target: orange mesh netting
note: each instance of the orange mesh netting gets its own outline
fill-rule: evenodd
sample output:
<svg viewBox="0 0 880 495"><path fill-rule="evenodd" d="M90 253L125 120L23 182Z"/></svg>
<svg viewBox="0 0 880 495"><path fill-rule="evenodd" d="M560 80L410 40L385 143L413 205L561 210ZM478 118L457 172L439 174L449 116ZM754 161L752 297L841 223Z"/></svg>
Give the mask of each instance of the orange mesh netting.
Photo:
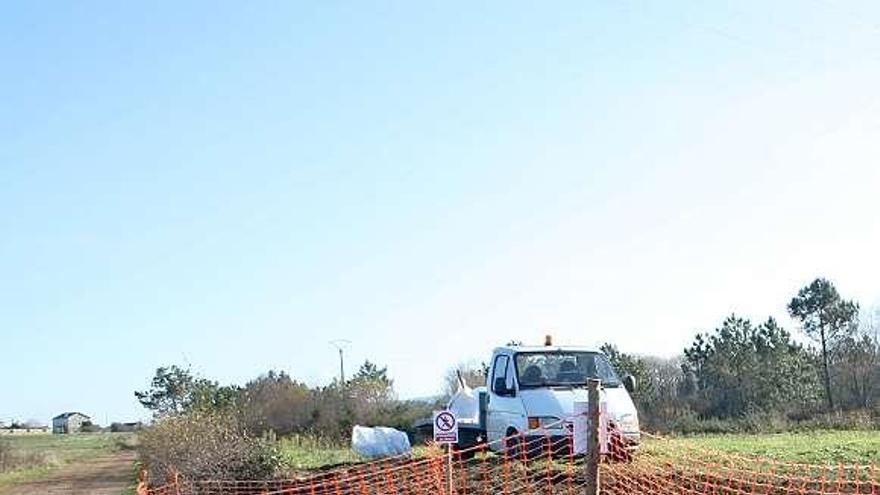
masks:
<svg viewBox="0 0 880 495"><path fill-rule="evenodd" d="M553 495L583 495L588 485L587 457L575 454L571 436L534 436L516 435L502 440L496 445L485 445L448 454L436 447L422 458L401 457L337 468L298 479L263 481L217 480L188 480L175 477L163 486L150 486L143 481L138 488L139 495L256 495L285 494L310 495L519 495L530 494ZM880 495L880 481L873 465L815 465L783 462L695 447L642 434L643 444L634 456L633 445L612 429L607 436L607 445L599 469L600 492L604 494L696 494L729 495L755 494L770 495L859 494Z"/></svg>

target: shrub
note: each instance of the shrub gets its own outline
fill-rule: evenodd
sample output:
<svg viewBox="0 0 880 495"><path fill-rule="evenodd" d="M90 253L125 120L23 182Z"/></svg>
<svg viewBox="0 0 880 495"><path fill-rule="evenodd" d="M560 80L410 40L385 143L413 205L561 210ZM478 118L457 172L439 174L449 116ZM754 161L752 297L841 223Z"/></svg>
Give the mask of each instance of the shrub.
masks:
<svg viewBox="0 0 880 495"><path fill-rule="evenodd" d="M185 479L195 480L218 479L248 479L255 480L271 478L279 466L281 458L277 450L270 442L249 435L237 416L228 412L196 411L165 419L140 433L140 455L154 483L169 479L175 472Z"/></svg>
<svg viewBox="0 0 880 495"><path fill-rule="evenodd" d="M877 411L863 410L829 413L811 417L797 422L793 429L802 431L817 430L874 430L880 427L880 418Z"/></svg>
<svg viewBox="0 0 880 495"><path fill-rule="evenodd" d="M306 431L314 415L315 403L312 392L307 386L292 379L286 373L270 371L248 383L240 392L238 401L242 419L250 431L260 434L270 431L282 436Z"/></svg>
<svg viewBox="0 0 880 495"><path fill-rule="evenodd" d="M99 433L105 430L101 426L88 421L84 421L79 430L82 433Z"/></svg>
<svg viewBox="0 0 880 495"><path fill-rule="evenodd" d="M115 433L118 432L133 432L141 430L144 426L141 422L133 423L125 423L113 422L110 426L110 431Z"/></svg>

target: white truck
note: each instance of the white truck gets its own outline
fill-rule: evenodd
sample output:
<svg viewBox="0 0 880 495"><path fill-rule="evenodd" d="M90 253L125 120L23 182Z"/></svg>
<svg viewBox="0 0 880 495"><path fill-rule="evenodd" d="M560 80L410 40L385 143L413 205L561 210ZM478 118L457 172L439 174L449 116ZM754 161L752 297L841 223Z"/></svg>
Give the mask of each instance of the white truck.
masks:
<svg viewBox="0 0 880 495"><path fill-rule="evenodd" d="M459 419L459 442L456 446L460 451L486 442L496 452L519 455L524 446L550 441L555 445L564 445L564 450L568 450L572 444L575 403L587 403L587 380L593 378L601 379L600 401L611 427L628 451L637 450L640 439L638 414L630 395L636 385L633 376L619 377L605 354L598 350L580 347L553 346L549 338L546 346L527 346L509 345L494 349L489 367L486 386L473 389L463 386L452 398L447 407L455 412Z"/></svg>

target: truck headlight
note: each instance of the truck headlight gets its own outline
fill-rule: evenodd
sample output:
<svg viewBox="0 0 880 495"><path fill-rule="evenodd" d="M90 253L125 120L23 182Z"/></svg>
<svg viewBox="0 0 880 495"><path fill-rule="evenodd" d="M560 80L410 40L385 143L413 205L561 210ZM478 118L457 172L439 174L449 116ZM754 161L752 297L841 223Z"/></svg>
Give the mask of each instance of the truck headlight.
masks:
<svg viewBox="0 0 880 495"><path fill-rule="evenodd" d="M528 419L528 427L530 430L543 429L559 429L564 427L561 418L550 416L530 416Z"/></svg>

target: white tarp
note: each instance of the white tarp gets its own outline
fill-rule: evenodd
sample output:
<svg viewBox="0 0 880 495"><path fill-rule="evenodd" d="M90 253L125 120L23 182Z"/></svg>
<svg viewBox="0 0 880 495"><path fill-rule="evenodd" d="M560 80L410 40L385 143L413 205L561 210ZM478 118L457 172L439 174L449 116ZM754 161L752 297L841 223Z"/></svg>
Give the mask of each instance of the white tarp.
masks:
<svg viewBox="0 0 880 495"><path fill-rule="evenodd" d="M479 393L469 387L462 377L460 370L456 370L458 385L457 391L451 397L447 405L447 410L452 411L457 419L458 423L471 424L478 424L480 419L480 414ZM485 387L478 387L478 391Z"/></svg>
<svg viewBox="0 0 880 495"><path fill-rule="evenodd" d="M450 399L447 409L453 412L459 423L473 423L475 424L479 422L479 400L477 396L471 388L465 384L460 383L457 391Z"/></svg>
<svg viewBox="0 0 880 495"><path fill-rule="evenodd" d="M357 425L353 427L351 439L352 449L361 456L372 459L402 455L411 453L411 446L406 433L389 427L366 427Z"/></svg>

